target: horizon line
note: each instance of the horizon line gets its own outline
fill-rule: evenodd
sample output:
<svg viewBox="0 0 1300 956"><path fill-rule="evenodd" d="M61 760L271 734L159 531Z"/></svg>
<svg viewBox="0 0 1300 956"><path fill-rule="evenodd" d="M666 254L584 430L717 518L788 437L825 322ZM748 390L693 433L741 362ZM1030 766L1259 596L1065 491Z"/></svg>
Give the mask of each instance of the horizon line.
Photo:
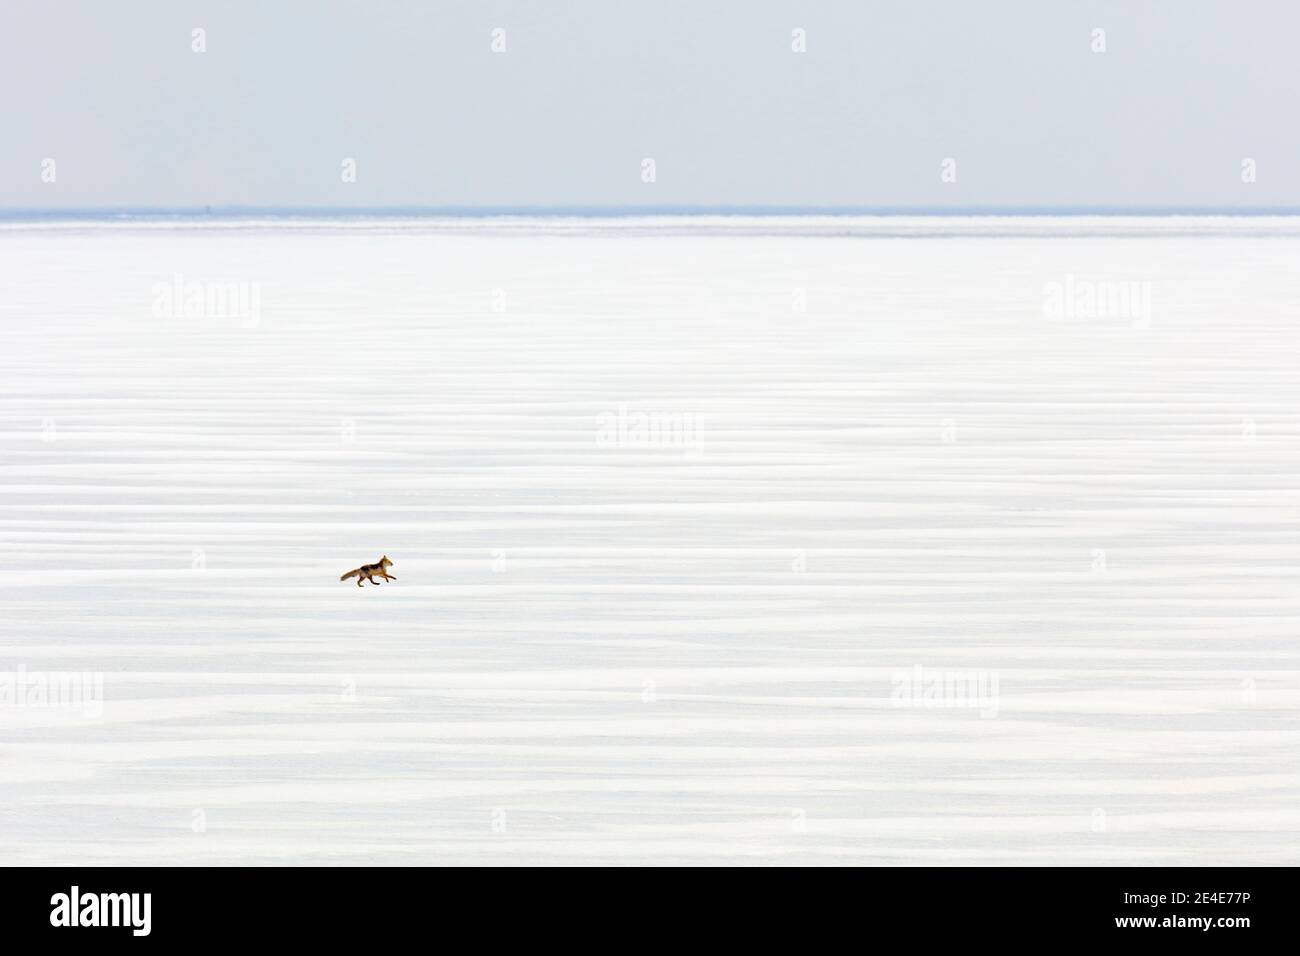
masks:
<svg viewBox="0 0 1300 956"><path fill-rule="evenodd" d="M276 218L576 218L623 218L713 216L724 217L930 217L934 218L983 217L1130 217L1145 218L1210 216L1233 217L1300 217L1300 207L1151 206L1147 207L1103 206L809 206L785 205L527 206L228 206L175 206L0 207L0 221L102 219L231 218L257 216Z"/></svg>

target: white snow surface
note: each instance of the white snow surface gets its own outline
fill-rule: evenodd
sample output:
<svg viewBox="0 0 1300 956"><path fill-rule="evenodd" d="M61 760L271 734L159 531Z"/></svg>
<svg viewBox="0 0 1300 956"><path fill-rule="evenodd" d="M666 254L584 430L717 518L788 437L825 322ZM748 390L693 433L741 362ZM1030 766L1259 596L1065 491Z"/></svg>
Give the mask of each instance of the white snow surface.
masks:
<svg viewBox="0 0 1300 956"><path fill-rule="evenodd" d="M1300 862L1300 334L1300 224L1264 219L711 219L697 220L428 220L7 223L0 230L0 550L0 667L12 684L0 706L0 862L11 864L1292 864ZM1145 289L1150 309L1135 315L1049 315L1049 289ZM186 314L162 289L255 289L256 315ZM997 688L993 699L899 694L904 681L938 674ZM103 690L98 707L34 698L29 688L67 673ZM385 553L398 580L359 589L338 575Z"/></svg>

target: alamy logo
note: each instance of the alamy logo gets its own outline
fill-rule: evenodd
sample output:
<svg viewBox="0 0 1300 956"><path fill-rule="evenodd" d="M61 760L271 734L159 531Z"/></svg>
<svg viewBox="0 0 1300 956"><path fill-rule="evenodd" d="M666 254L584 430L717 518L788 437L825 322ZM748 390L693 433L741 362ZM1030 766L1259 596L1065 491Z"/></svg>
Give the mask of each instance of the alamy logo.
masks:
<svg viewBox="0 0 1300 956"><path fill-rule="evenodd" d="M15 671L0 671L0 707L51 708L78 709L88 718L99 718L103 716L104 693L104 674L96 672L64 672L28 671L25 665L20 664Z"/></svg>
<svg viewBox="0 0 1300 956"><path fill-rule="evenodd" d="M187 280L183 274L175 273L170 282L157 282L152 285L152 314L157 318L239 319L243 328L256 328L260 322L261 286L256 282L219 282Z"/></svg>
<svg viewBox="0 0 1300 956"><path fill-rule="evenodd" d="M910 670L894 672L891 681L891 704L896 707L917 708L966 708L977 710L982 718L997 718L999 711L999 673L995 671L934 669L915 665Z"/></svg>
<svg viewBox="0 0 1300 956"><path fill-rule="evenodd" d="M598 446L637 449L649 448L681 450L690 454L702 453L702 426L699 416L692 412L674 412L642 410L619 404L615 412L604 412L597 416L596 442Z"/></svg>
<svg viewBox="0 0 1300 956"><path fill-rule="evenodd" d="M1145 328L1150 325L1152 316L1152 285L1150 281L1119 280L1084 277L1067 274L1062 281L1045 282L1043 289L1043 313L1046 318L1053 321L1090 320L1126 320L1135 328Z"/></svg>
<svg viewBox="0 0 1300 956"><path fill-rule="evenodd" d="M82 896L78 886L72 885L70 893L54 894L50 900L52 907L50 922L54 927L131 927L134 936L149 936L151 929L151 893L89 893Z"/></svg>

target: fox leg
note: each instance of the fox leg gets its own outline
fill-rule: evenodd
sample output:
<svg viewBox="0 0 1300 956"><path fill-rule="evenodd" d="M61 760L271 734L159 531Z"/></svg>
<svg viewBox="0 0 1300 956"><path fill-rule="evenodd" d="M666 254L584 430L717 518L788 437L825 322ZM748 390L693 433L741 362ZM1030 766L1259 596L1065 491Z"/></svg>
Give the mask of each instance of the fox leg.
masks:
<svg viewBox="0 0 1300 956"><path fill-rule="evenodd" d="M396 580L395 576L391 575L386 572L379 572L386 580Z"/></svg>
<svg viewBox="0 0 1300 956"><path fill-rule="evenodd" d="M362 577L358 574L357 581L357 585L358 587L362 587Z"/></svg>
<svg viewBox="0 0 1300 956"><path fill-rule="evenodd" d="M376 582L373 576L368 576L367 578L370 582L370 583L378 585L379 584L383 582Z"/></svg>

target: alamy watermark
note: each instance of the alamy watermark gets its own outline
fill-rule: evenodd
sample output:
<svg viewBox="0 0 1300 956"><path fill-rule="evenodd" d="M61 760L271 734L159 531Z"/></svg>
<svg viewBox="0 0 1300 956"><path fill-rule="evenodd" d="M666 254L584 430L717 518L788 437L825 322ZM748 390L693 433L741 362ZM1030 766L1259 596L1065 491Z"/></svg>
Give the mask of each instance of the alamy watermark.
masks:
<svg viewBox="0 0 1300 956"><path fill-rule="evenodd" d="M30 671L21 663L14 671L0 671L0 707L79 709L85 717L98 718L103 716L104 690L104 674L96 672Z"/></svg>
<svg viewBox="0 0 1300 956"><path fill-rule="evenodd" d="M934 669L916 665L907 670L895 672L891 678L891 704L896 707L925 709L932 708L964 708L978 710L981 718L996 718L999 711L999 673L995 671L956 669Z"/></svg>
<svg viewBox="0 0 1300 956"><path fill-rule="evenodd" d="M678 450L688 454L700 454L703 449L703 429L700 417L692 412L673 412L636 409L620 403L615 411L597 415L596 444L603 448L648 448Z"/></svg>
<svg viewBox="0 0 1300 956"><path fill-rule="evenodd" d="M242 328L255 328L261 323L261 283L242 281L202 281L188 280L182 273L175 273L169 282L155 282L152 287L152 314L157 318L190 318L238 320Z"/></svg>
<svg viewBox="0 0 1300 956"><path fill-rule="evenodd" d="M1150 281L1138 280L1122 280L1066 274L1063 279L1046 282L1042 291L1044 316L1053 321L1116 321L1127 322L1134 328L1150 327L1152 316L1152 285Z"/></svg>

